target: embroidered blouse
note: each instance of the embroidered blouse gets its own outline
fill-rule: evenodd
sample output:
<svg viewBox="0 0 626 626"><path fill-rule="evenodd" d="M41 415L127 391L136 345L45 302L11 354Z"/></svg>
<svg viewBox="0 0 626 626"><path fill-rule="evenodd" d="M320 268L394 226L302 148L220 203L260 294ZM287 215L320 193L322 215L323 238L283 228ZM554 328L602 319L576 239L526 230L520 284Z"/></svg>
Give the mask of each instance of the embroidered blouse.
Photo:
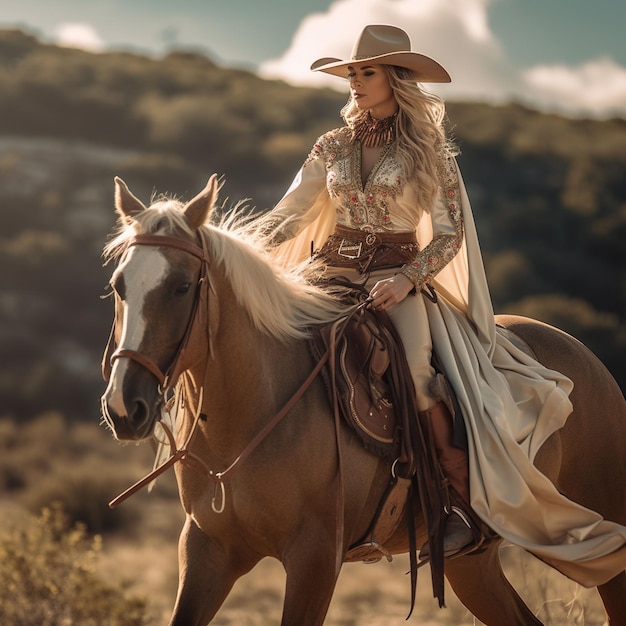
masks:
<svg viewBox="0 0 626 626"><path fill-rule="evenodd" d="M361 175L361 144L359 140L352 141L350 128L343 127L329 132L318 139L288 191L272 212L273 216L284 219L279 231L284 239L295 237L303 228L315 220L319 211L311 210L320 194L327 194L335 209L337 223L350 228L378 232L410 232L416 230L421 219L427 215L432 224L432 240L420 243L421 249L413 261L403 266L400 270L419 288L430 280L454 258L461 246L463 239L463 220L456 167L452 157L445 158L440 166L440 190L432 207L419 206L415 180L405 180L401 163L397 156L394 142L384 147L364 184Z"/></svg>

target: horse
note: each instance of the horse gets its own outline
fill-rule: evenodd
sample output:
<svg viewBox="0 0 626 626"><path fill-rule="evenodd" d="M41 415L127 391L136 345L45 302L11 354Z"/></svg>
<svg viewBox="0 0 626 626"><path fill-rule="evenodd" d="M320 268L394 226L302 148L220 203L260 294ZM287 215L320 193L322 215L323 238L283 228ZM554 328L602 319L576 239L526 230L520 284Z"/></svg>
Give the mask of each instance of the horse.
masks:
<svg viewBox="0 0 626 626"><path fill-rule="evenodd" d="M105 247L105 258L118 262L110 280L115 300L114 326L103 364L109 383L102 397L103 418L118 440L141 440L152 436L173 384L184 385L184 400L175 434L169 434L172 454L162 467L173 465L186 518L179 540L179 586L169 626L206 625L214 617L236 581L265 557L278 558L286 572L282 626L316 626L323 624L347 549L366 534L389 482L390 463L365 448L350 428L336 421L308 339L311 327L333 319L346 309L333 296L303 278L303 274L279 269L264 250L265 239L242 220L216 219L217 179L213 174L204 190L187 203L164 199L147 207L116 177L116 206L121 228ZM572 378L575 386L571 397L575 408L564 427L546 440L534 463L569 497L617 522L626 523L626 501L617 486L626 481L626 403L616 382L597 358L576 339L544 323L516 316L497 316L496 322L522 338L543 364ZM445 561L445 576L457 597L477 619L490 626L536 625L541 624L507 580L500 564L497 538L480 551ZM626 624L626 574L622 573L598 588L611 625ZM385 546L392 556L409 551L407 521L402 521ZM417 510L414 530L418 545L428 537L424 519Z"/></svg>

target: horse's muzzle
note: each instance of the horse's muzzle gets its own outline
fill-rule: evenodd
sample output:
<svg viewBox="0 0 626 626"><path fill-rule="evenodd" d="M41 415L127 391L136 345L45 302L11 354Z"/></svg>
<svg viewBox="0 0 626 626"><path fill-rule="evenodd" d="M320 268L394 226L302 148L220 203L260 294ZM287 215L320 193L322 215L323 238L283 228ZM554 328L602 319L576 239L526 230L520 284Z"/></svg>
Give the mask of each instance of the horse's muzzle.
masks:
<svg viewBox="0 0 626 626"><path fill-rule="evenodd" d="M116 438L121 441L138 441L151 436L161 407L162 397L154 384L140 386L126 382L121 387L116 384L115 377L112 377L106 390L101 399L102 413L104 419L113 432Z"/></svg>

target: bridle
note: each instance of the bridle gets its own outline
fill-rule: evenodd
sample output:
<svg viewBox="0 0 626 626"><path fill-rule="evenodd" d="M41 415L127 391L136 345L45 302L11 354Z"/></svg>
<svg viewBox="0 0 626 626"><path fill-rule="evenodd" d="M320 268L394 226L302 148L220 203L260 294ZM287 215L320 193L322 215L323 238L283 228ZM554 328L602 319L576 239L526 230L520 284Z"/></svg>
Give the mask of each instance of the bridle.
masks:
<svg viewBox="0 0 626 626"><path fill-rule="evenodd" d="M191 333L197 317L202 290L200 288L204 282L210 289L209 264L210 260L206 249L190 241L171 236L148 234L140 234L131 238L127 244L127 249L138 245L173 248L187 252L201 261L201 268L194 301L185 332L172 361L164 373L155 361L150 357L138 351L125 348L115 349L103 365L104 377L108 382L113 364L119 358L127 358L137 363L149 371L159 381L159 392L162 396L168 390L175 386L178 376L172 376L186 351ZM110 341L114 341L115 329L115 322L114 320Z"/></svg>

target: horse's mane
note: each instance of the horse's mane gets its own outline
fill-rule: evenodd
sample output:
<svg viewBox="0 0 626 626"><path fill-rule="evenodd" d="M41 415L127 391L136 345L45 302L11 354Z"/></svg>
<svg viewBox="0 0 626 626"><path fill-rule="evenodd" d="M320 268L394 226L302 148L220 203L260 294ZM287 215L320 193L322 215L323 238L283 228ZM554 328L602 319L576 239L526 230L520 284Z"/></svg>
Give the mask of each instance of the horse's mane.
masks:
<svg viewBox="0 0 626 626"><path fill-rule="evenodd" d="M240 203L216 218L217 211L213 211L209 221L198 229L215 264L221 264L238 301L246 310L256 328L279 339L302 338L309 335L311 326L327 323L345 313L345 304L335 295L314 284L312 280L317 268L309 262L293 268L282 267L271 255L271 233L262 217L256 216L246 207ZM156 202L130 220L126 218L120 219L118 231L104 249L103 254L106 261L118 259L126 249L130 239L137 234L172 234L182 232L193 235L182 211L184 204L174 199L164 199Z"/></svg>

